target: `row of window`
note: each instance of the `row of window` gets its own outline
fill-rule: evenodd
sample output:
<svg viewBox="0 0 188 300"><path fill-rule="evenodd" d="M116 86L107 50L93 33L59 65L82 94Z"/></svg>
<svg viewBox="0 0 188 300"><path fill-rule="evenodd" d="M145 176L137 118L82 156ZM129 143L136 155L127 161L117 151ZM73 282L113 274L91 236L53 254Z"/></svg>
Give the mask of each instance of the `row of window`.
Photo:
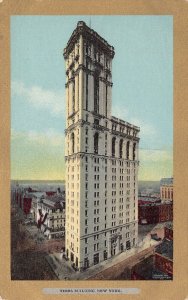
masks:
<svg viewBox="0 0 188 300"><path fill-rule="evenodd" d="M61 220L56 220L58 224L59 222L60 221L62 223L66 222L65 221L65 219L61 219ZM54 220L52 220L52 224L54 224Z"/></svg>
<svg viewBox="0 0 188 300"><path fill-rule="evenodd" d="M94 136L94 153L97 154L98 154L99 134L97 131ZM71 137L72 149L72 153L75 153L75 137L73 132L72 131ZM123 152L123 139L121 139L119 143L119 157L122 158ZM112 157L115 157L115 149L116 137L113 137L112 140ZM127 141L126 146L126 159L129 159L130 145L130 141ZM135 160L136 154L136 143L133 143L132 156L133 160ZM88 144L88 138L86 138L86 144Z"/></svg>
<svg viewBox="0 0 188 300"><path fill-rule="evenodd" d="M69 179L73 180L75 179L75 175L73 174L71 175L67 174L67 178L69 182ZM94 167L94 171L97 172L101 171L100 170L99 167ZM99 180L99 175L94 174L96 175L94 175L94 180ZM116 181L116 176L117 175L112 175L112 181ZM120 175L119 179L121 180L119 181L123 181L124 178L123 175ZM116 168L112 168L112 173L115 173L116 174ZM88 175L86 172L85 176L86 182L88 179ZM88 165L85 166L85 171L88 172ZM79 172L77 175L77 180L79 180L80 176ZM130 181L130 176L127 176L127 181ZM71 183L71 188L74 188L74 183ZM105 182L107 179L107 174L105 174ZM127 170L127 174L130 174L130 170ZM77 183L77 188L79 188L79 183ZM136 176L134 176L134 181L136 180ZM107 169L105 169L105 172L107 172ZM68 181L68 187L70 186Z"/></svg>
<svg viewBox="0 0 188 300"><path fill-rule="evenodd" d="M112 235L117 233L118 230L122 231L122 227L121 227L118 229L110 230L110 234ZM99 234L96 234L92 237L94 237L94 240L98 240L99 238ZM126 230L130 230L130 225L126 225ZM99 226L96 226L95 229L96 232L97 228L99 232ZM71 230L75 231L74 230L74 226L71 226ZM74 238L74 234L71 234L71 238L75 239ZM88 238L86 238L85 241L86 244L88 242ZM87 234L87 228L85 228L85 234ZM106 238L107 232L104 233L104 234ZM133 234L135 234L135 230L133 230ZM67 235L69 235L69 231L67 231ZM127 221L129 220L127 217L126 222L128 223ZM133 223L134 228L135 227L135 223ZM69 242L67 238L67 240L67 245ZM78 243L78 239L77 237L77 241ZM78 229L77 232L78 234Z"/></svg>

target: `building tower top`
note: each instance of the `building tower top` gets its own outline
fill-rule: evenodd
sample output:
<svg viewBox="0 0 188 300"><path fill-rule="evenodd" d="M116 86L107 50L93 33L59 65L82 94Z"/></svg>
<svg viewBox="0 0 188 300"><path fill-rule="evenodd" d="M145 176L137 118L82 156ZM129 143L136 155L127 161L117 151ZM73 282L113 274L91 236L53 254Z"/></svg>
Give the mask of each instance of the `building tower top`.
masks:
<svg viewBox="0 0 188 300"><path fill-rule="evenodd" d="M74 47L75 44L78 40L80 36L81 35L88 40L89 40L98 46L102 50L109 55L109 57L113 58L115 53L114 48L113 46L109 45L107 41L103 38L95 31L89 27L88 27L84 21L79 21L76 28L73 32L68 42L63 54L65 59L66 59Z"/></svg>

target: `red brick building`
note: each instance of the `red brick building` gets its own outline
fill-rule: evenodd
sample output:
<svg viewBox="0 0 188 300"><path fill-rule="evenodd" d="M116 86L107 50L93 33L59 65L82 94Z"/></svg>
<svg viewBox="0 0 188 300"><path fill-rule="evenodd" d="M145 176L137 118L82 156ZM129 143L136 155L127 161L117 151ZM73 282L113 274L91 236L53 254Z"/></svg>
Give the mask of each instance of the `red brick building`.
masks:
<svg viewBox="0 0 188 300"><path fill-rule="evenodd" d="M169 224L165 224L164 233L166 239L173 240L173 226L171 222L167 223Z"/></svg>
<svg viewBox="0 0 188 300"><path fill-rule="evenodd" d="M168 257L163 255L162 253L162 255L158 253L156 253L155 256L155 268L159 270L165 274L172 277L173 275L173 260Z"/></svg>
<svg viewBox="0 0 188 300"><path fill-rule="evenodd" d="M165 236L161 244L156 247L154 261L155 269L156 269L162 272L168 276L172 278L173 276L173 226L172 222L169 222L165 224L164 230L164 234Z"/></svg>
<svg viewBox="0 0 188 300"><path fill-rule="evenodd" d="M32 197L30 197L26 195L24 196L23 197L22 209L23 211L26 215L30 213L31 205L32 201Z"/></svg>
<svg viewBox="0 0 188 300"><path fill-rule="evenodd" d="M139 224L154 224L162 222L172 221L173 217L173 207L172 202L168 202L170 203L154 203L142 204L138 204L138 220Z"/></svg>

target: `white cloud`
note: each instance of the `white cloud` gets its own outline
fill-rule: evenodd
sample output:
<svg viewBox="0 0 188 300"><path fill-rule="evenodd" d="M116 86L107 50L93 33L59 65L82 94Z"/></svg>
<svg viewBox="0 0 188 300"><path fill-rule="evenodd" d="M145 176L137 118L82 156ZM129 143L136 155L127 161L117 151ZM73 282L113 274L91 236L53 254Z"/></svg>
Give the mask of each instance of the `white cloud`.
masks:
<svg viewBox="0 0 188 300"><path fill-rule="evenodd" d="M57 116L60 115L60 116L64 115L65 111L65 100L64 93L61 91L46 90L38 86L27 87L21 82L13 81L11 85L12 92L12 96L16 95L24 98L24 100L28 101L31 105L37 109L44 109L48 110L52 114Z"/></svg>
<svg viewBox="0 0 188 300"><path fill-rule="evenodd" d="M128 113L127 109L117 106L113 106L112 109L112 115L120 119L122 119L126 121L127 115L128 117Z"/></svg>
<svg viewBox="0 0 188 300"><path fill-rule="evenodd" d="M135 125L139 127L140 127L141 132L140 130L140 132L142 136L147 136L145 137L151 136L152 136L152 137L157 135L157 130L150 124L145 122L145 121L133 118L133 119L130 120L130 123Z"/></svg>
<svg viewBox="0 0 188 300"><path fill-rule="evenodd" d="M170 150L152 150L140 149L139 154L139 158L141 162L161 162L172 161L173 157L172 151Z"/></svg>
<svg viewBox="0 0 188 300"><path fill-rule="evenodd" d="M63 150L64 144L64 133L57 132L53 129L51 128L43 132L30 131L28 132L18 132L14 130L12 130L11 135L12 140L16 140L20 139L28 143L28 142L34 145L34 144L43 146L47 146L50 150L51 147L62 147Z"/></svg>
<svg viewBox="0 0 188 300"><path fill-rule="evenodd" d="M113 115L118 118L122 119L130 123L139 127L140 127L140 136L148 138L148 137L152 138L156 138L157 134L157 130L154 128L152 124L148 123L143 120L136 118L129 118L129 113L127 109L119 107L120 106L114 106L112 110L113 111Z"/></svg>

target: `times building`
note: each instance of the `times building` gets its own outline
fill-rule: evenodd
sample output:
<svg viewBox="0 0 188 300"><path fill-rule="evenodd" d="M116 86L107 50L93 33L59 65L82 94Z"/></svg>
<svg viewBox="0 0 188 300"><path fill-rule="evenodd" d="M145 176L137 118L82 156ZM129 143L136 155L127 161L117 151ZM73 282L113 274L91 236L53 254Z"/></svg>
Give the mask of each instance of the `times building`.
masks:
<svg viewBox="0 0 188 300"><path fill-rule="evenodd" d="M115 54L114 49L96 32L87 26L84 22L80 21L71 36L64 51L64 56L66 68L66 118L65 141L66 187L66 230L65 245L67 257L79 270L90 267L124 251L127 251L137 245L138 235L138 158L139 128L111 115L112 97L112 60Z"/></svg>

